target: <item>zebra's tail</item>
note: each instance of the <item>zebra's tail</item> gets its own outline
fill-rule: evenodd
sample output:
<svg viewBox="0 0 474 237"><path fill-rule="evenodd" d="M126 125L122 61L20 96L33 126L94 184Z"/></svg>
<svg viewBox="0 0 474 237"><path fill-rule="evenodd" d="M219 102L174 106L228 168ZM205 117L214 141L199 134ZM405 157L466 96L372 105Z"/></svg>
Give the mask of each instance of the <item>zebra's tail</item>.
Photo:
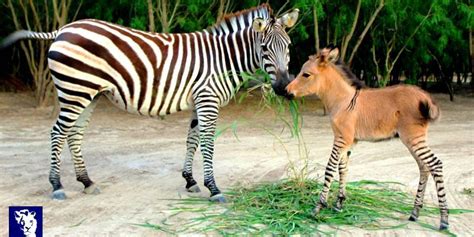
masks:
<svg viewBox="0 0 474 237"><path fill-rule="evenodd" d="M50 40L55 39L58 33L58 31L57 30L52 32L37 32L25 30L20 30L13 33L8 36L2 41L0 45L0 49L3 49L8 47L15 43L16 41L24 39L31 39Z"/></svg>

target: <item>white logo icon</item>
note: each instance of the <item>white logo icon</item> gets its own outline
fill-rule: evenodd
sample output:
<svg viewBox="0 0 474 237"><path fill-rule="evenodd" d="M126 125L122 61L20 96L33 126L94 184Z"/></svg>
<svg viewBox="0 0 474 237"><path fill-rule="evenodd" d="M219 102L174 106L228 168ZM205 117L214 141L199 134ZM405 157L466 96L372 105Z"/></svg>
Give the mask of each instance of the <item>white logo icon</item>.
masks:
<svg viewBox="0 0 474 237"><path fill-rule="evenodd" d="M22 209L22 210L14 212L14 216L17 223L20 225L25 237L36 237L37 221L35 218L36 213L33 211L30 212L28 209Z"/></svg>

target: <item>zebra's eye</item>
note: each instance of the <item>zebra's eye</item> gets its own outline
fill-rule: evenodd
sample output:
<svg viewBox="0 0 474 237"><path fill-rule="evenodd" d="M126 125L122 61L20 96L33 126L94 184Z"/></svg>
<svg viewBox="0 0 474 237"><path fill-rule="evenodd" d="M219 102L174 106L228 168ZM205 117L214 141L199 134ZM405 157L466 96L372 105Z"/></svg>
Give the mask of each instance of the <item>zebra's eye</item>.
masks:
<svg viewBox="0 0 474 237"><path fill-rule="evenodd" d="M267 45L263 44L262 43L261 47L263 51L267 51L268 47L267 49Z"/></svg>
<svg viewBox="0 0 474 237"><path fill-rule="evenodd" d="M309 78L311 75L307 73L303 73L302 76L305 78Z"/></svg>

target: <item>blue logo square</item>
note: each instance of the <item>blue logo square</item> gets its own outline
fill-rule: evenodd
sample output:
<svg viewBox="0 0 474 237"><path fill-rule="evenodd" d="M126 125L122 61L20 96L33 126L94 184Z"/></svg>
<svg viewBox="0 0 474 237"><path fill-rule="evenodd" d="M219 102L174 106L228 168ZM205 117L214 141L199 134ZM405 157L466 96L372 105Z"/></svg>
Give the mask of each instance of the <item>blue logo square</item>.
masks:
<svg viewBox="0 0 474 237"><path fill-rule="evenodd" d="M24 237L22 236L31 237L43 237L43 211L41 206L9 206L9 237Z"/></svg>

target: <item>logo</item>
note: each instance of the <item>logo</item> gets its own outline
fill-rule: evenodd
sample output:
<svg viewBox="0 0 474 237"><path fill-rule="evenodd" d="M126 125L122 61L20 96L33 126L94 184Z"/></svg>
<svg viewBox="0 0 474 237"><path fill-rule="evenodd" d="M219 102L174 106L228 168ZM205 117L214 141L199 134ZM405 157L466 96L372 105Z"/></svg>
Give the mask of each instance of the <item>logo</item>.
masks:
<svg viewBox="0 0 474 237"><path fill-rule="evenodd" d="M42 227L43 217L42 206L9 206L9 237L42 237L43 232Z"/></svg>

